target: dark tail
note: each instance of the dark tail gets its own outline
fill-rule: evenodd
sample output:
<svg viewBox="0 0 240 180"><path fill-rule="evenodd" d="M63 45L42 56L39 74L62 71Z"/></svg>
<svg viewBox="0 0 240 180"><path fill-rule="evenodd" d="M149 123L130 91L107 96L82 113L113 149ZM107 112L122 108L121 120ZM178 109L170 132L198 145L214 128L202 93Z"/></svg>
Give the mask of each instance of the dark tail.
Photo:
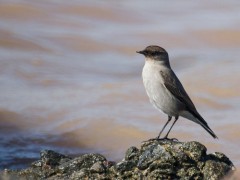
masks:
<svg viewBox="0 0 240 180"><path fill-rule="evenodd" d="M208 125L206 121L202 118L200 114L197 112L189 111L191 112L193 116L197 118L197 121L194 121L203 127L213 138L218 139L218 138Z"/></svg>

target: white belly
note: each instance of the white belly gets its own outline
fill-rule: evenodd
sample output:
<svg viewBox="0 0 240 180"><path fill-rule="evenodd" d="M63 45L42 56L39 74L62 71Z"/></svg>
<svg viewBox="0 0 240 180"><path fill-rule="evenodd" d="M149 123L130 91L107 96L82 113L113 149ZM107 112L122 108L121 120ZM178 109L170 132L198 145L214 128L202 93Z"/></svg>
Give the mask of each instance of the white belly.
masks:
<svg viewBox="0 0 240 180"><path fill-rule="evenodd" d="M144 66L142 74L144 86L145 86L146 91L151 103L159 110L170 116L178 116L178 107L179 103L176 99L166 88L163 83L163 80L160 73L161 68L159 65L148 63L146 62Z"/></svg>

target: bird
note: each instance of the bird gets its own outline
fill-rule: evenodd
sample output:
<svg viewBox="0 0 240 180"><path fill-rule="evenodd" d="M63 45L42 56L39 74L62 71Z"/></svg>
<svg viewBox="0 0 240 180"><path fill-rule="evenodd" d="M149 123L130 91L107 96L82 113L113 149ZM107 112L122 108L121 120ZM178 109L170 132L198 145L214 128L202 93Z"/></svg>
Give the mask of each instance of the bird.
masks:
<svg viewBox="0 0 240 180"><path fill-rule="evenodd" d="M196 123L203 127L213 138L218 138L208 125L206 121L203 118L198 112L195 106L178 78L172 69L170 65L169 58L167 51L163 48L156 45L151 45L142 50L136 52L145 56L145 63L142 72L142 77L144 86L147 94L152 105L157 109L161 111L169 117L167 121L161 130L159 134L155 139L160 139L161 135L165 128L172 119L173 116L175 119L167 133L162 139L169 139L168 136L172 128L179 118L179 116L183 117Z"/></svg>

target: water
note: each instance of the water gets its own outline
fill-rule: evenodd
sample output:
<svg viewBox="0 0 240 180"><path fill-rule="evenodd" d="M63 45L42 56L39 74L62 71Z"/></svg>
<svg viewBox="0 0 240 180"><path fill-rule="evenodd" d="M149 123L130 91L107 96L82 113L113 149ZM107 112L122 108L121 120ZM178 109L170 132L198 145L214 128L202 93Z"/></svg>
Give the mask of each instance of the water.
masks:
<svg viewBox="0 0 240 180"><path fill-rule="evenodd" d="M0 149L1 155L0 168L23 168L39 156L39 151L43 149L52 149L62 153L74 155L89 152L98 152L104 154L109 160L119 160L124 156L124 152L129 146L138 145L143 141L156 136L168 118L155 110L149 102L141 80L141 71L144 64L144 58L135 52L151 44L163 46L169 52L171 64L199 111L220 139L216 141L198 125L182 118L177 123L170 135L182 141L196 140L206 145L209 153L217 151L225 153L234 163L239 168L240 158L238 150L240 145L238 138L240 125L238 118L240 114L239 77L240 18L238 1L214 2L205 1L197 2L188 1L180 2L110 1L49 1L5 0L0 3L0 136Z"/></svg>

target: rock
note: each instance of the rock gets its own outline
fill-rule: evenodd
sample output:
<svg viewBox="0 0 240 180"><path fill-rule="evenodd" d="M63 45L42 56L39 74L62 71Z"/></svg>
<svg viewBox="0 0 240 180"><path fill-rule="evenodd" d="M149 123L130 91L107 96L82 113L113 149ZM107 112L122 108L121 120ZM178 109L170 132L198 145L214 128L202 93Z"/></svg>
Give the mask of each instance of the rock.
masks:
<svg viewBox="0 0 240 180"><path fill-rule="evenodd" d="M69 174L73 172L74 171L78 171L84 168L90 169L96 162L101 162L106 161L106 158L103 156L99 154L94 154L90 153L92 154L85 154L75 158L69 161L65 162L61 164L57 167L57 172L61 173L65 173Z"/></svg>
<svg viewBox="0 0 240 180"><path fill-rule="evenodd" d="M41 162L42 160L43 165L47 165L52 167L57 166L63 162L70 160L72 158L69 158L69 157L59 153L57 153L51 150L44 150L40 152ZM36 164L35 162L35 164L33 162L33 165L37 165ZM39 161L36 163L41 163Z"/></svg>
<svg viewBox="0 0 240 180"><path fill-rule="evenodd" d="M145 148L144 149L144 150L140 156L139 159L137 166L140 170L143 170L149 167L149 165L151 165L151 169L158 168L159 163L160 164L163 165L167 163L168 165L169 163L174 164L175 162L175 160L171 154L167 151L166 150L161 144L152 144ZM154 163L155 165L155 166L153 165Z"/></svg>
<svg viewBox="0 0 240 180"><path fill-rule="evenodd" d="M207 154L207 148L198 142L193 141L189 142L181 142L170 140L150 140L141 144L140 148L131 147L126 151L124 159L117 163L108 160L103 156L99 154L86 154L73 158L67 156L50 150L45 150L40 152L40 160L33 162L30 168L19 170L5 170L0 173L0 178L11 179L47 179L51 180L58 179L115 179L180 179L184 180L191 179L199 180L202 179L220 179L234 172L235 168L233 164L225 154L218 152Z"/></svg>
<svg viewBox="0 0 240 180"><path fill-rule="evenodd" d="M94 163L90 169L91 172L96 173L101 173L105 172L106 167L105 167L101 161L97 161L99 162Z"/></svg>
<svg viewBox="0 0 240 180"><path fill-rule="evenodd" d="M126 151L125 156L125 160L129 160L127 161L132 160L138 160L139 154L139 150L135 147L131 147Z"/></svg>
<svg viewBox="0 0 240 180"><path fill-rule="evenodd" d="M206 179L219 179L221 178L231 170L231 166L230 168L226 163L222 162L218 162L211 160L207 160L205 164L205 165L202 170L203 174Z"/></svg>
<svg viewBox="0 0 240 180"><path fill-rule="evenodd" d="M185 153L186 154L193 160L196 162L201 161L206 155L206 151L207 151L206 147L198 142L192 141L193 142L189 142L183 143L183 144L182 148Z"/></svg>

